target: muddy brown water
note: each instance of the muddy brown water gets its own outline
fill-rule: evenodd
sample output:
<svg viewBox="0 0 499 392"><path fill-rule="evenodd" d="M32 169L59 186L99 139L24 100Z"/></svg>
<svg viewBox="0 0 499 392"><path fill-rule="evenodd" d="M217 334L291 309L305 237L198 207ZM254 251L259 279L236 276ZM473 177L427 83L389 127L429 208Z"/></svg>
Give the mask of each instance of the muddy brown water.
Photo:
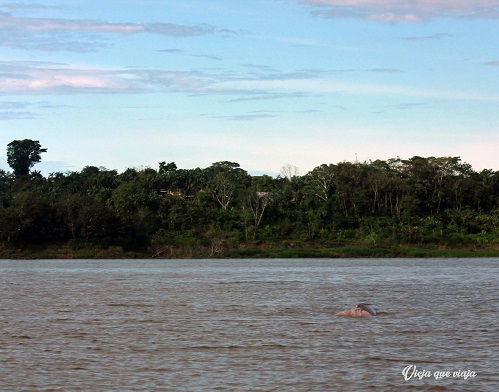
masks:
<svg viewBox="0 0 499 392"><path fill-rule="evenodd" d="M396 391L400 390L471 391L499 391L498 335L498 259L297 259L293 260L66 260L25 261L0 260L0 391ZM333 317L334 313L352 307L359 301L369 302L383 312L380 316L368 318Z"/></svg>

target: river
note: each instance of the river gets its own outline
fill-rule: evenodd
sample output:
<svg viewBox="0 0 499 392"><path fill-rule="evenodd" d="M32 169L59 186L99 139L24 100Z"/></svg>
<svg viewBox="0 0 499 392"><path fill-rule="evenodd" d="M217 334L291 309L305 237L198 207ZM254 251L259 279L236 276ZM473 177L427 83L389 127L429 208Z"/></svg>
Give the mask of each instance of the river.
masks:
<svg viewBox="0 0 499 392"><path fill-rule="evenodd" d="M0 391L6 391L322 391L421 391L499 391L498 334L498 259L355 259L227 260L0 260ZM383 312L378 317L362 318L334 317L336 312L352 307L361 301L370 303Z"/></svg>

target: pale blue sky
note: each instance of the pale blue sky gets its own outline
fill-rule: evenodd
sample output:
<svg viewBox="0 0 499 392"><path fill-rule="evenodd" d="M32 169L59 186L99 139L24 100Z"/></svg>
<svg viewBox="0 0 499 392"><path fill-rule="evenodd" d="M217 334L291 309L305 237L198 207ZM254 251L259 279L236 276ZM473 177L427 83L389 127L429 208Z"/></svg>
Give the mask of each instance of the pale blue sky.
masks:
<svg viewBox="0 0 499 392"><path fill-rule="evenodd" d="M158 167L158 161L175 161L180 168L206 167L219 160L235 161L250 172L278 173L283 165L292 164L304 174L323 163L419 156L459 156L478 170L499 168L499 0L242 0L120 0L0 1L0 169L9 170L5 155L7 144L14 139L37 139L48 151L35 168L46 174L56 171L78 171L88 164L122 171L130 167Z"/></svg>

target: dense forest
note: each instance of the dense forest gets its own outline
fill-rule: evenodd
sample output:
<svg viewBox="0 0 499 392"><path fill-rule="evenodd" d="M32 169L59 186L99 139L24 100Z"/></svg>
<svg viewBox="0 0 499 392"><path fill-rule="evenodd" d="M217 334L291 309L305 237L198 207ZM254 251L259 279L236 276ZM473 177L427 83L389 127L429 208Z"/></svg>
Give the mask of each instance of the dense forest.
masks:
<svg viewBox="0 0 499 392"><path fill-rule="evenodd" d="M406 246L416 247L486 249L499 250L499 172L488 170L477 172L458 157L415 157L406 160L398 158L365 162L343 162L321 165L304 175L298 175L295 167L284 166L279 176L251 175L234 162L217 162L206 168L180 169L173 163L160 162L158 169L128 169L121 173L101 167L88 166L79 172L55 173L45 178L37 171L26 173L0 171L0 238L3 257L12 257L26 249L54 248L65 249L73 255L94 257L90 250L101 249L114 250L117 257L127 252L159 257L219 257L251 254L256 249L293 249L302 255L306 249L330 249L352 245L374 249L389 249Z"/></svg>

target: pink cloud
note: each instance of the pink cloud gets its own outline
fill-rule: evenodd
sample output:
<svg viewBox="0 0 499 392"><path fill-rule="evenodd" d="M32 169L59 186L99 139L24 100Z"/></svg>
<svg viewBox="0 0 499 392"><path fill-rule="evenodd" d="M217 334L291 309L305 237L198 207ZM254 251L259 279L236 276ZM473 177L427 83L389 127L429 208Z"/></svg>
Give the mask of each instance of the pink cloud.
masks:
<svg viewBox="0 0 499 392"><path fill-rule="evenodd" d="M0 14L0 29L11 29L15 31L24 30L30 32L74 31L108 32L123 33L135 33L145 31L145 27L141 24L115 23L103 22L92 20L74 20L47 18L37 18L15 17L8 14Z"/></svg>
<svg viewBox="0 0 499 392"><path fill-rule="evenodd" d="M212 81L212 76L200 73L161 70L95 69L76 68L54 63L36 62L0 62L0 90L2 94L30 94L37 93L50 94L121 93L129 93L161 91L176 92L202 93L207 91L207 87Z"/></svg>
<svg viewBox="0 0 499 392"><path fill-rule="evenodd" d="M344 17L364 19L381 22L418 22L439 17L470 18L499 18L499 0L413 0L409 1L405 0L302 0L299 2L315 7L313 14L319 16L330 18L340 18Z"/></svg>
<svg viewBox="0 0 499 392"><path fill-rule="evenodd" d="M112 92L125 89L128 87L124 80L117 75L116 72L101 70L94 70L76 69L53 63L35 62L0 62L0 71L3 75L0 79L0 89L4 94L47 93L63 93L80 91L95 92Z"/></svg>
<svg viewBox="0 0 499 392"><path fill-rule="evenodd" d="M91 32L110 33L133 34L146 32L150 33L175 36L191 36L214 33L216 29L210 26L197 26L183 25L168 23L155 23L151 24L137 23L113 23L89 19L75 20L68 19L46 18L15 17L9 14L0 12L0 30L8 30L16 32L24 32L47 33L60 31L67 32Z"/></svg>

